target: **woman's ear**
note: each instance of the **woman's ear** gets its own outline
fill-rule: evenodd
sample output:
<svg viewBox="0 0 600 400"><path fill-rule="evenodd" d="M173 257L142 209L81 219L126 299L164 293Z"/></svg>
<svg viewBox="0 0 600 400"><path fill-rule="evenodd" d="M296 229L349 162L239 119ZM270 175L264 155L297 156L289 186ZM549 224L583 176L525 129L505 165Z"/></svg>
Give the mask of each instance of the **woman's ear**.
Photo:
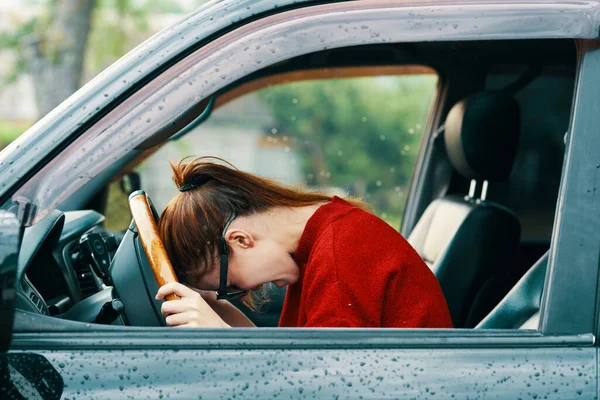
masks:
<svg viewBox="0 0 600 400"><path fill-rule="evenodd" d="M227 231L225 238L228 244L232 248L236 248L247 249L253 247L255 242L253 236L248 232L242 229L232 228Z"/></svg>

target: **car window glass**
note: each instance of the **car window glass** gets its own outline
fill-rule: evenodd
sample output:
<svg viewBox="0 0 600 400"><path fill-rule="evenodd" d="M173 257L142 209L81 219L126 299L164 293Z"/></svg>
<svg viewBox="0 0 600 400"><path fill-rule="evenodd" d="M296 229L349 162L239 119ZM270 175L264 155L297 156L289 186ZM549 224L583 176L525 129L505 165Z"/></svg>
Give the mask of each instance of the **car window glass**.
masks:
<svg viewBox="0 0 600 400"><path fill-rule="evenodd" d="M175 162L186 156L215 156L223 158L243 170L271 178L286 184L303 186L343 196L348 195L362 198L374 207L376 214L395 228L399 228L424 126L432 99L436 91L438 77L431 69L428 74L371 76L336 79L309 79L297 82L281 84L245 94L230 101L214 111L210 118L182 139L167 144L136 168L141 176L142 186L149 194L158 210L162 210L176 193L168 161ZM111 229L127 227L129 220L126 197L115 182L110 189L107 227Z"/></svg>

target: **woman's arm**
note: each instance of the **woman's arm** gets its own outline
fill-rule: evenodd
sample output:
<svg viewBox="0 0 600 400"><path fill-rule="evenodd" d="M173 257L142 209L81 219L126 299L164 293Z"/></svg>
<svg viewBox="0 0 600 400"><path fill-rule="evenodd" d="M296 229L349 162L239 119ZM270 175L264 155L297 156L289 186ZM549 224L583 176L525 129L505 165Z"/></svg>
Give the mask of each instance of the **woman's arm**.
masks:
<svg viewBox="0 0 600 400"><path fill-rule="evenodd" d="M246 318L238 309L228 302L217 301L215 293L205 292L201 293L181 284L177 282L172 282L161 287L157 293L156 299L161 300L170 294L175 294L181 299L164 302L161 307L161 312L166 318L167 325L171 326L180 327L228 328L233 327L254 327L251 321Z"/></svg>
<svg viewBox="0 0 600 400"><path fill-rule="evenodd" d="M202 297L224 321L232 327L256 327L253 322L248 319L240 310L228 301L224 300L216 300L216 292L192 289L201 295Z"/></svg>

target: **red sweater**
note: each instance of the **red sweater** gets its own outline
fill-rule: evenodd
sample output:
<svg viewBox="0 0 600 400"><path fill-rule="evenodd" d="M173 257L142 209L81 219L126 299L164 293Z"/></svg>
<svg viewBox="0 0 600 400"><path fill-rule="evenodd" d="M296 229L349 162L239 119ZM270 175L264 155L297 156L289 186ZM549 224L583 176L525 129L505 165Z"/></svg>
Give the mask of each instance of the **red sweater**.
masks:
<svg viewBox="0 0 600 400"><path fill-rule="evenodd" d="M452 327L449 311L441 289L434 275L416 252L398 232L376 216L352 205L335 196L331 202L320 207L308 221L294 257L301 270L298 283L288 286L279 327L363 327L448 328Z"/></svg>

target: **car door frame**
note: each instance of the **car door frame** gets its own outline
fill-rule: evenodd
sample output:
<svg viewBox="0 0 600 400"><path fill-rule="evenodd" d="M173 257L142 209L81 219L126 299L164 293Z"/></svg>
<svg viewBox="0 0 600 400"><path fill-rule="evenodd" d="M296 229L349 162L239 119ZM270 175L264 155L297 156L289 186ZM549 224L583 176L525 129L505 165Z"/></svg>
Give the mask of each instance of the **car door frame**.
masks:
<svg viewBox="0 0 600 400"><path fill-rule="evenodd" d="M525 361L539 349L548 352L558 351L545 360L541 366L569 358L568 348L575 347L587 357L585 365L596 362L595 338L597 281L598 267L598 241L594 242L596 235L586 239L580 233L572 240L578 226L585 222L586 233L593 221L582 221L577 212L580 206L595 211L598 206L590 194L583 203L579 200L581 178L587 187L594 182L598 173L595 164L588 164L593 155L585 158L573 156L597 144L589 128L598 125L600 116L582 101L599 98L600 86L594 83L591 77L600 59L596 40L581 40L572 120L556 219L542 312L541 331L405 330L373 330L369 332L349 329L313 330L191 330L187 331L129 328L58 326L56 332L39 332L33 331L14 333L12 351L37 351L56 360L78 351L105 357L115 357L114 351L163 350L172 353L182 349L192 352L205 351L233 351L237 354L253 351L299 350L299 358L303 351L354 350L358 352L372 350L394 350L397 355L408 355L412 350L455 349L474 351L486 349L497 355L492 350L524 349L521 355ZM426 5L414 6L403 11L414 13L414 8L455 16L460 9L461 15L469 15L461 5L454 4L440 10ZM586 256L577 257L580 276L572 279L566 266L568 256L574 256L576 248ZM583 300L584 314L574 314L567 308L580 303L568 298L574 287ZM295 17L300 10L286 11L292 16L275 15L281 24L285 17ZM597 386L586 384L586 393L597 393ZM372 5L383 4L393 6L387 1L368 1ZM501 18L514 18L514 14L505 11ZM323 6L322 13L330 12L332 5ZM519 37L520 32L511 31L509 37ZM335 355L328 353L329 361L335 362ZM470 34L480 36L482 28ZM572 280L569 284L564 282L566 277ZM518 9L520 18L524 9ZM446 365L451 366L451 356ZM555 315L548 316L548 309ZM559 35L553 30L552 37ZM445 41L453 37L444 36ZM320 12L313 9L308 13ZM447 28L452 32L450 23Z"/></svg>
<svg viewBox="0 0 600 400"><path fill-rule="evenodd" d="M525 3L511 10L505 3L487 3L483 6L477 2L453 3L444 7L382 0L361 2L345 2L305 7L268 16L240 27L214 40L187 56L148 84L129 99L130 104L110 111L66 150L78 157L67 162L57 156L16 192L15 197L21 200L21 204L35 204L45 211L59 203L54 197L65 196L85 183L66 181L63 186L55 184L70 173L83 176L99 172L111 162L105 151L113 144L111 155L132 148L136 140L142 141L171 122L173 113L180 113L199 101L246 75L287 58L328 48L349 46L355 44L407 41L539 37L569 37L572 33L569 23L565 24L565 20L581 18L584 8L571 7L562 10L551 4L547 6L544 19L539 22L540 6L536 3ZM569 307L560 309L568 301L552 291L560 282L550 278L543 302L560 316L559 323L543 317L542 332L549 334L577 334L594 332L591 316L595 313L591 304L595 302L595 281L580 279L578 287L572 278L570 288L579 287L578 293L586 299L586 310L584 314L574 314ZM575 99L594 88L587 79L583 87L580 77L589 75L578 75L575 94ZM562 255L553 244L548 277L554 276L554 271L561 271L554 264L555 258ZM568 181L559 198L557 223L564 220L563 203ZM437 126L425 126L425 135L429 137L422 160L427 160L427 150L432 147L431 133ZM562 233L562 224L556 223L554 243L567 244ZM586 69L589 51L581 50L578 55L580 68ZM589 26L580 29L579 35L586 37L590 28L597 27L598 22L590 22ZM568 156L564 170L569 172L575 160ZM86 171L89 159L95 160L95 172ZM162 112L160 106L170 95L173 99ZM532 35L532 25L520 26L522 22L535 23L538 30ZM572 136L580 130L576 120L571 128ZM584 115L585 110L575 109L574 116ZM571 152L571 146L580 142L570 140L567 155ZM400 21L404 22L405 31L397 28ZM191 85L199 76L203 78L197 85ZM123 136L124 130L131 130L133 135ZM188 80L190 85L181 85L183 79ZM416 189L412 200L420 194ZM574 106L579 107L582 103L575 101ZM423 19L429 23L423 28ZM583 41L580 48L590 42ZM431 26L441 26L433 31ZM568 317L572 322L566 323Z"/></svg>

